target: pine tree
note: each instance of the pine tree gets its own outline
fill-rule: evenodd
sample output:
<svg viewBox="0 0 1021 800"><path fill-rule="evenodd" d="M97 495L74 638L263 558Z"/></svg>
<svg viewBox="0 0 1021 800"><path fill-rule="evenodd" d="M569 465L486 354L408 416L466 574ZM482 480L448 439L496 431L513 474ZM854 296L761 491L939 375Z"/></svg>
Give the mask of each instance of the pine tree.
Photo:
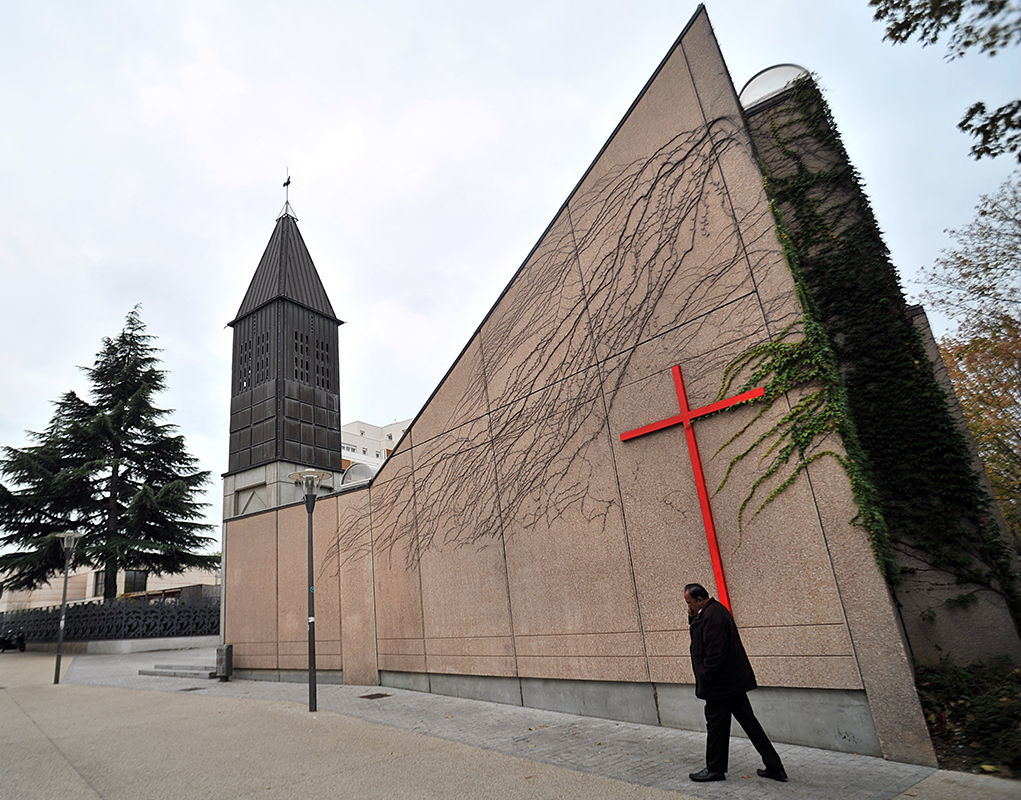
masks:
<svg viewBox="0 0 1021 800"><path fill-rule="evenodd" d="M104 569L104 597L116 597L116 576L121 569L144 570L151 574L175 574L194 567L210 569L218 565L218 556L200 552L214 541L204 534L213 527L201 521L206 504L195 498L210 476L197 468L197 461L186 449L184 437L177 434L177 426L165 421L171 412L153 405L154 396L166 388L166 374L136 306L128 315L123 330L116 339L105 338L93 366L82 368L91 381L91 403L69 391L56 402L52 419L43 433L28 432L34 444L21 449L5 447L0 458L0 470L14 488L0 485L0 550L11 551L0 554L0 590L34 589L62 571L65 563L57 534L71 529L85 534L74 552L74 565Z"/></svg>

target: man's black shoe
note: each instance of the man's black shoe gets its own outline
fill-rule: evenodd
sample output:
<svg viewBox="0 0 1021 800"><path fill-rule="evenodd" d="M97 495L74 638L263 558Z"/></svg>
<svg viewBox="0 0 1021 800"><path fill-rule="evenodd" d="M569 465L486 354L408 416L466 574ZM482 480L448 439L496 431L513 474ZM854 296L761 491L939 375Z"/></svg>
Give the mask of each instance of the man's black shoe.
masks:
<svg viewBox="0 0 1021 800"><path fill-rule="evenodd" d="M759 777L767 778L781 782L788 782L788 777L785 771L782 768L778 770L764 769L758 769L757 773Z"/></svg>
<svg viewBox="0 0 1021 800"><path fill-rule="evenodd" d="M725 774L721 772L712 772L707 769L709 768L705 768L697 773L690 773L689 776L690 780L697 782L720 781L725 780Z"/></svg>

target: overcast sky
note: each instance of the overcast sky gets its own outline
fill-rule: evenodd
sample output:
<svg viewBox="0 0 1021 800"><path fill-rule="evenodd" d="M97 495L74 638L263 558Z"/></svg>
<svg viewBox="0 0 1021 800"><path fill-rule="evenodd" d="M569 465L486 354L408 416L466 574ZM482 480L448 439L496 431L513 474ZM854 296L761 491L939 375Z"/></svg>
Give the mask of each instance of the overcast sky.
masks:
<svg viewBox="0 0 1021 800"><path fill-rule="evenodd" d="M25 431L45 429L53 401L66 391L87 389L77 365L91 364L104 336L115 336L135 303L161 348L171 390L161 397L204 468L212 471L209 520L220 521L220 474L226 470L232 321L285 201L281 185L290 169L290 199L308 247L340 319L343 420L381 424L415 416L694 12L697 4L660 0L519 0L515 3L389 0L316 2L137 2L5 0L0 4L0 337L0 445L25 446ZM949 244L943 229L967 225L980 194L993 191L1012 171L1010 159L975 162L955 124L972 101L1000 104L1018 95L1021 52L946 62L942 46L889 45L864 0L718 0L706 6L737 89L765 66L794 61L817 73L853 162L860 172L909 296L917 296L916 273Z"/></svg>

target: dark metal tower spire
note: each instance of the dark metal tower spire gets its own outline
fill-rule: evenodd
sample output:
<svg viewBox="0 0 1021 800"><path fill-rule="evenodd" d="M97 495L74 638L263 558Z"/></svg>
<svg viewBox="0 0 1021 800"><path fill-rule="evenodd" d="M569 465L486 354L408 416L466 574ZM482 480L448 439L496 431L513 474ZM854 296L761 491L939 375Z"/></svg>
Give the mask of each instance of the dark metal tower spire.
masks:
<svg viewBox="0 0 1021 800"><path fill-rule="evenodd" d="M235 319L229 323L234 331L231 398L230 450L227 476L276 461L340 472L341 464L338 329L342 323L336 316L301 235L288 199L284 206Z"/></svg>

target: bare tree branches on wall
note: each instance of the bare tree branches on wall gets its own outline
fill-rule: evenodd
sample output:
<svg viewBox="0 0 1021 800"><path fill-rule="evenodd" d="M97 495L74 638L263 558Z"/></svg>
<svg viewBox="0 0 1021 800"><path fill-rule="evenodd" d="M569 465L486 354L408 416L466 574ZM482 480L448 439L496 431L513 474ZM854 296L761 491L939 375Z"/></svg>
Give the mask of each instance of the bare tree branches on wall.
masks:
<svg viewBox="0 0 1021 800"><path fill-rule="evenodd" d="M695 384L712 397L728 360L748 343L748 320L742 319L713 331L706 346L705 327L712 311L716 325L738 299L755 297L761 314L751 325L758 340L769 336L766 319L778 318L789 297L769 301L758 295L754 271L763 259L778 260L769 207L762 201L747 209L734 207L724 164L736 156L750 163L749 146L741 123L721 118L701 129L676 135L648 157L599 173L599 161L576 195L562 209L435 395L427 408L409 432L413 448L401 446L371 485L371 531L377 552L400 550L411 566L426 548L485 544L524 529L550 525L569 511L580 514L593 533L602 529L609 514L619 512L619 493L595 477L609 454L608 417L621 387L682 361L697 363ZM669 332L675 337L674 349L656 364L634 362L642 346ZM358 533L366 523L355 514L342 522L338 556L359 553Z"/></svg>

